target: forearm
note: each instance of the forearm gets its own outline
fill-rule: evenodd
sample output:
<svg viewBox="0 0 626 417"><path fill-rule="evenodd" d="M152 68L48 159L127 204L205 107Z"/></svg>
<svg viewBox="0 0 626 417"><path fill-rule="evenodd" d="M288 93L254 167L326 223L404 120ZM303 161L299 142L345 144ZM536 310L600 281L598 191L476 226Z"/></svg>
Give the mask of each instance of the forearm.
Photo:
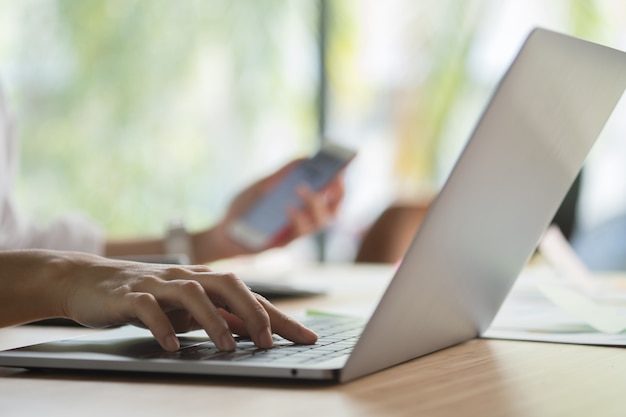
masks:
<svg viewBox="0 0 626 417"><path fill-rule="evenodd" d="M249 253L248 250L230 239L225 232L225 226L221 225L216 226L199 232L189 234L192 251L191 255L192 263L203 264L235 256ZM123 240L111 240L106 242L104 254L106 257L121 258L136 256L157 255L162 255L166 253L164 238L149 238L145 239Z"/></svg>
<svg viewBox="0 0 626 417"><path fill-rule="evenodd" d="M0 327L19 324L52 317L65 317L63 305L63 294L72 265L67 256L58 256L59 252L40 250L22 250L18 251L0 251L0 263L2 267L0 271Z"/></svg>
<svg viewBox="0 0 626 417"><path fill-rule="evenodd" d="M0 326L8 326L50 317L67 317L87 326L104 327L117 324L140 323L148 327L165 350L174 351L180 347L175 333L203 328L221 350L231 350L236 347L232 335L233 331L250 336L256 345L266 349L273 345L271 333L275 332L297 343L314 343L317 335L285 316L266 300L253 294L235 275L211 272L208 267L198 266L183 267L113 260L86 253L38 250L26 251L0 251Z"/></svg>
<svg viewBox="0 0 626 417"><path fill-rule="evenodd" d="M214 229L211 229L200 232L190 234L190 239L192 252L190 255L192 263L202 264L229 257L237 255L237 252L228 241L219 236L219 232ZM104 256L115 258L127 258L156 255L162 255L166 254L165 238L154 238L152 239L116 240L111 240L106 242L105 247Z"/></svg>
<svg viewBox="0 0 626 417"><path fill-rule="evenodd" d="M145 239L121 240L109 240L105 243L104 250L104 256L108 257L119 258L149 255L160 255L165 253L164 239L160 238L147 238Z"/></svg>

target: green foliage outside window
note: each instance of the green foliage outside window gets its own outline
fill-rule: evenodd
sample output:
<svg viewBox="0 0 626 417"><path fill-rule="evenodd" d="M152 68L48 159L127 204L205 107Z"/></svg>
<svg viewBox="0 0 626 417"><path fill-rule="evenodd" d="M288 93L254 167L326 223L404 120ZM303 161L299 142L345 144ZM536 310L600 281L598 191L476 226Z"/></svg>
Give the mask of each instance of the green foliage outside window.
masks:
<svg viewBox="0 0 626 417"><path fill-rule="evenodd" d="M29 0L21 2L1 1L0 12L6 21L19 18L18 25L4 34L12 37L12 50L4 54L7 64L0 72L18 122L22 146L22 198L39 218L47 218L70 209L81 209L103 223L109 233L121 235L143 232L160 232L170 217L183 216L190 224L206 225L218 216L231 195L246 182L292 156L307 151L315 146L315 69L305 59L315 60L315 5L308 2L199 0L173 1L154 0ZM276 134L266 146L275 150L275 160L257 160L261 141L286 124L284 138Z"/></svg>

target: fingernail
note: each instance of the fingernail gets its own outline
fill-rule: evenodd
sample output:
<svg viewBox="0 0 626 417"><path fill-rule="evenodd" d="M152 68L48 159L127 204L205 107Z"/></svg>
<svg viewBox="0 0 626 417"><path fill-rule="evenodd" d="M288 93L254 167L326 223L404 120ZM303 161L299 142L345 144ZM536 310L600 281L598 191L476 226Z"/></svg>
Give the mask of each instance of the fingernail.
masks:
<svg viewBox="0 0 626 417"><path fill-rule="evenodd" d="M174 352L176 351L181 347L177 338L174 334L169 334L164 341L164 346L167 351Z"/></svg>
<svg viewBox="0 0 626 417"><path fill-rule="evenodd" d="M236 343L234 339L230 333L225 333L220 339L221 343L220 350L227 351L231 351L236 349Z"/></svg>
<svg viewBox="0 0 626 417"><path fill-rule="evenodd" d="M267 328L262 329L258 334L258 344L260 347L267 348L273 347L274 343L273 339L272 334L269 328L265 327Z"/></svg>

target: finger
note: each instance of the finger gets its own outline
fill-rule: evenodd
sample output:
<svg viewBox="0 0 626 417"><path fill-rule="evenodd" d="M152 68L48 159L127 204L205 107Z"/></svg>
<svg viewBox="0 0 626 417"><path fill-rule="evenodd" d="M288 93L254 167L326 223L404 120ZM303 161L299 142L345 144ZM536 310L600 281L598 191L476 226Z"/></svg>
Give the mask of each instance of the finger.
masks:
<svg viewBox="0 0 626 417"><path fill-rule="evenodd" d="M167 316L174 329L175 333L184 333L195 330L204 329L189 313L189 312L183 309L177 309L179 310L168 311Z"/></svg>
<svg viewBox="0 0 626 417"><path fill-rule="evenodd" d="M299 344L312 344L316 342L317 338L317 334L281 312L268 301L258 294L254 294L260 302L269 313L273 332L282 336L287 339ZM222 314L229 324L234 333L243 336L249 336L242 321L236 315L222 310Z"/></svg>
<svg viewBox="0 0 626 417"><path fill-rule="evenodd" d="M288 216L290 225L289 229L289 234L284 237L286 240L290 241L296 238L307 235L314 231L315 227L313 222L309 214L300 210L298 210L292 207L288 207L286 211Z"/></svg>
<svg viewBox="0 0 626 417"><path fill-rule="evenodd" d="M233 338L230 330L226 322L219 312L217 308L209 298L204 288L198 281L192 280L175 280L165 282L149 291L156 297L156 299L160 302L174 309L185 309L193 318L207 333L212 340L220 350L230 351L236 349L236 344Z"/></svg>
<svg viewBox="0 0 626 417"><path fill-rule="evenodd" d="M152 333L161 346L168 351L175 351L179 349L180 345L173 328L168 318L153 295L148 293L129 293L123 297L128 304L127 309L131 311L133 316L140 320Z"/></svg>
<svg viewBox="0 0 626 417"><path fill-rule="evenodd" d="M233 350L236 346L228 324L220 313L217 307L227 308L239 317L243 322L248 333L256 345L263 348L273 347L273 343L269 315L241 280L230 274L219 274L213 273L209 275L200 275L196 276L197 281L171 281L167 283L169 287L175 286L175 290L183 292L180 294L161 291L157 298L162 299L177 307L186 309L193 317L207 332L211 338L221 350Z"/></svg>
<svg viewBox="0 0 626 417"><path fill-rule="evenodd" d="M245 326L243 322L239 317L232 313L221 309L220 312L228 324L229 327L233 333L240 336L244 336L248 337L249 335L248 331Z"/></svg>
<svg viewBox="0 0 626 417"><path fill-rule="evenodd" d="M204 287L211 298L214 299L217 305L234 314L242 321L248 334L256 345L263 348L268 348L273 346L273 342L269 316L264 307L257 299L244 283L232 274L224 274L217 280L213 274L213 279L209 279L202 281Z"/></svg>
<svg viewBox="0 0 626 417"><path fill-rule="evenodd" d="M340 175L337 179L330 184L324 191L326 196L327 205L327 209L330 214L334 216L337 212L345 196L345 183L343 179L343 175Z"/></svg>
<svg viewBox="0 0 626 417"><path fill-rule="evenodd" d="M257 299L267 312L270 318L272 331L277 334L289 340L299 344L313 344L317 341L318 337L316 333L282 312L263 297L257 294L256 295Z"/></svg>
<svg viewBox="0 0 626 417"><path fill-rule="evenodd" d="M306 186L302 186L297 189L297 193L304 203L305 210L309 217L309 222L313 229L318 229L324 226L327 222L329 217L327 209L327 205L325 195L322 193L316 193Z"/></svg>

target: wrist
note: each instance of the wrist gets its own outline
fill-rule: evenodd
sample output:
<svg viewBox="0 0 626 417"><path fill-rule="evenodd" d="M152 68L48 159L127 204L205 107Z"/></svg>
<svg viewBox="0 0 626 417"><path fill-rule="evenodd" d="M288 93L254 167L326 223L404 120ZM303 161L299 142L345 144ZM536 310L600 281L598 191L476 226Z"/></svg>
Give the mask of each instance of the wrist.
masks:
<svg viewBox="0 0 626 417"><path fill-rule="evenodd" d="M222 225L218 225L212 228L192 235L193 246L196 250L195 254L202 263L206 263L233 257L239 255L247 254L246 248L231 240Z"/></svg>
<svg viewBox="0 0 626 417"><path fill-rule="evenodd" d="M44 250L22 250L2 253L4 269L0 275L0 285L2 289L0 296L2 314L0 320L4 324L18 324L46 318L61 317L68 317L66 306L66 296L71 287L70 280L72 265L69 253Z"/></svg>
<svg viewBox="0 0 626 417"><path fill-rule="evenodd" d="M79 252L50 251L49 257L41 269L44 276L44 280L41 293L42 305L47 304L48 317L61 317L75 319L76 301L84 300L87 293L94 291L88 286L93 282L95 267L106 259L96 255Z"/></svg>

